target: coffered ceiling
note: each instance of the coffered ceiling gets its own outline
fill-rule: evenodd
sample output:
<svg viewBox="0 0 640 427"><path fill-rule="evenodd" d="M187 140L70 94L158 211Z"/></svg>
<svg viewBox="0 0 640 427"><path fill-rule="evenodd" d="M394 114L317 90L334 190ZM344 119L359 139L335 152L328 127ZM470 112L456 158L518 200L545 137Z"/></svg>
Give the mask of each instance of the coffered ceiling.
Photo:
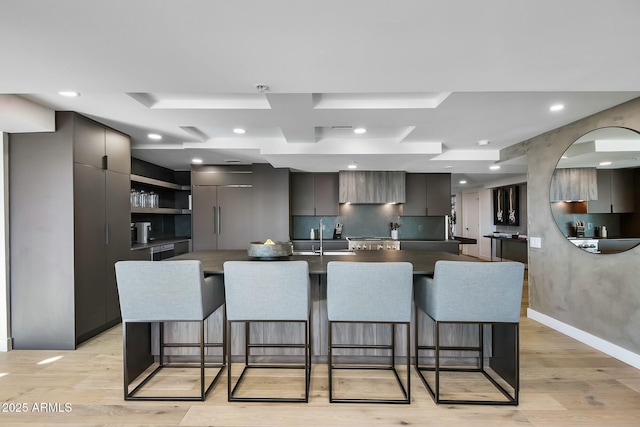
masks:
<svg viewBox="0 0 640 427"><path fill-rule="evenodd" d="M353 163L363 170L405 170L411 172L452 172L456 184L464 178L469 186L526 174L526 162L521 159L499 163L499 150L640 95L640 57L634 53L640 36L640 2L629 0L583 0L515 2L511 0L462 1L300 0L169 1L165 0L55 1L0 1L0 94L12 94L50 109L77 111L131 135L135 157L177 170L188 169L194 156L210 164L265 162L302 171L338 171ZM6 132L14 115L0 102L0 124ZM79 91L80 97L65 98L58 91ZM162 140L149 140L148 133L161 134ZM548 110L554 104L565 105L561 111ZM355 128L366 128L366 133L354 133ZM497 163L500 170L488 170Z"/></svg>

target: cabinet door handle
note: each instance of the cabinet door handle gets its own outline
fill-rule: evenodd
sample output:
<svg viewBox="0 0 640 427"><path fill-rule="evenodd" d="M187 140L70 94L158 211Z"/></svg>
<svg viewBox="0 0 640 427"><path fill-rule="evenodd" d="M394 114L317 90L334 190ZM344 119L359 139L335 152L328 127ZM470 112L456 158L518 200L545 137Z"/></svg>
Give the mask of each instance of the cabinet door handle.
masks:
<svg viewBox="0 0 640 427"><path fill-rule="evenodd" d="M218 207L217 224L218 234L221 234L221 208L219 205Z"/></svg>
<svg viewBox="0 0 640 427"><path fill-rule="evenodd" d="M109 245L109 225L107 222L105 225L105 245Z"/></svg>
<svg viewBox="0 0 640 427"><path fill-rule="evenodd" d="M216 206L213 206L213 213L212 217L213 225L213 233L214 235L217 234L217 218L216 214L217 208Z"/></svg>

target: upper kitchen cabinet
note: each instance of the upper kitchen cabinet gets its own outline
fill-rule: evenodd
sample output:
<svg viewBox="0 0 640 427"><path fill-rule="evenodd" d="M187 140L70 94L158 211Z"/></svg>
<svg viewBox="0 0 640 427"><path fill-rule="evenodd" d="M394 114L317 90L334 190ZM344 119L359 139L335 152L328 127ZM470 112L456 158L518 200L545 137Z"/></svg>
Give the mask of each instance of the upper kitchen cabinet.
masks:
<svg viewBox="0 0 640 427"><path fill-rule="evenodd" d="M405 203L406 199L406 187L405 177L406 173L403 171L339 171L339 203L358 203L365 204L388 203Z"/></svg>
<svg viewBox="0 0 640 427"><path fill-rule="evenodd" d="M588 200L587 209L587 213L630 213L635 211L635 191L633 170L629 169L624 169L602 170L597 170L597 200Z"/></svg>
<svg viewBox="0 0 640 427"><path fill-rule="evenodd" d="M115 278L114 263L129 258L130 246L129 197L130 192L129 137L73 112L57 112L56 117L56 132L12 134L9 141L10 177L11 252L20 255L11 257L11 321L14 349L73 349L79 343L118 323L120 316Z"/></svg>
<svg viewBox="0 0 640 427"><path fill-rule="evenodd" d="M74 115L74 138L76 142L73 147L74 162L91 166L97 168L110 170L126 174L130 174L131 168L130 145L130 138L126 135L120 133L114 130L101 125L89 119L79 115Z"/></svg>
<svg viewBox="0 0 640 427"><path fill-rule="evenodd" d="M451 214L451 174L447 173L433 173L427 175L427 216L442 216Z"/></svg>
<svg viewBox="0 0 640 427"><path fill-rule="evenodd" d="M253 232L250 241L262 241L269 239L276 241L288 241L290 237L290 225L289 221L290 205L290 170L286 168L275 168L268 164L252 164L253 180Z"/></svg>
<svg viewBox="0 0 640 427"><path fill-rule="evenodd" d="M339 215L339 178L337 173L291 173L291 214L302 216L335 216Z"/></svg>
<svg viewBox="0 0 640 427"><path fill-rule="evenodd" d="M451 208L451 174L432 174L410 173L406 175L406 201L400 209L401 215L406 216L442 216L450 214Z"/></svg>

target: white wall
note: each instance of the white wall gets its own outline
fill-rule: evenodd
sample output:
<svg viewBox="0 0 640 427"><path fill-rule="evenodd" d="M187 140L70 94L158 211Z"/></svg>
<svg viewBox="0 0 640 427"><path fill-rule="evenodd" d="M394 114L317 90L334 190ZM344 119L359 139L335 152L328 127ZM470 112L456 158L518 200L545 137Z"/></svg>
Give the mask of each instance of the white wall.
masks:
<svg viewBox="0 0 640 427"><path fill-rule="evenodd" d="M464 211L465 207L463 202L464 194L474 193L478 193L479 202L478 205L479 210L478 214L479 226L477 244L479 258L487 260L491 258L491 240L482 236L490 234L496 229L493 225L492 218L493 207L492 190L481 187L476 187L463 190L461 193L456 193L457 227L457 235L464 236L463 230L465 229L464 218Z"/></svg>
<svg viewBox="0 0 640 427"><path fill-rule="evenodd" d="M9 288L9 258L8 214L9 210L8 181L8 134L0 132L0 140L2 143L2 151L0 155L0 259L5 261L0 261L0 352L5 352L11 349L10 326L10 312L9 305L10 299Z"/></svg>

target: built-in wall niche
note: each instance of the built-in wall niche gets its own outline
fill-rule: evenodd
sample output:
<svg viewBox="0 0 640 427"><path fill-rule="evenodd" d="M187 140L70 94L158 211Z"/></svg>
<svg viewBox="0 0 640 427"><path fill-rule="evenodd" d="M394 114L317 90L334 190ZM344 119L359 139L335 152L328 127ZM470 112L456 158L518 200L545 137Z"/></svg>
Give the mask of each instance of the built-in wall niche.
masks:
<svg viewBox="0 0 640 427"><path fill-rule="evenodd" d="M494 225L499 225L516 226L520 225L520 191L518 185L512 185L508 186L498 187L493 189L493 221Z"/></svg>

